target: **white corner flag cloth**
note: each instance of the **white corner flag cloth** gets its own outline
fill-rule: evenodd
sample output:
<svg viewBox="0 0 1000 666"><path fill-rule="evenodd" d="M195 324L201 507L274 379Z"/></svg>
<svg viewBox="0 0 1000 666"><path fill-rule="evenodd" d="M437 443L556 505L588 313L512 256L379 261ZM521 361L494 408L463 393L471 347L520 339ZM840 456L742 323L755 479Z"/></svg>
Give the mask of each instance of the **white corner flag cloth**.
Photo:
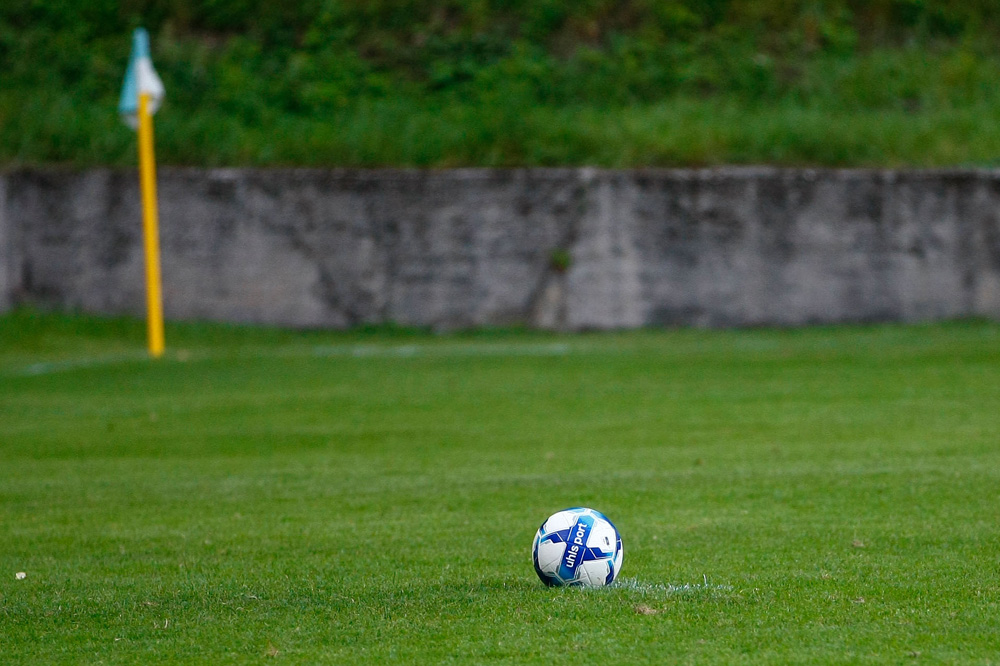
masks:
<svg viewBox="0 0 1000 666"><path fill-rule="evenodd" d="M142 28L138 28L134 31L132 49L124 81L118 109L120 115L127 124L134 129L138 129L139 97L140 93L148 93L150 97L149 113L154 114L160 106L164 97L164 87L152 64L150 53L148 32Z"/></svg>

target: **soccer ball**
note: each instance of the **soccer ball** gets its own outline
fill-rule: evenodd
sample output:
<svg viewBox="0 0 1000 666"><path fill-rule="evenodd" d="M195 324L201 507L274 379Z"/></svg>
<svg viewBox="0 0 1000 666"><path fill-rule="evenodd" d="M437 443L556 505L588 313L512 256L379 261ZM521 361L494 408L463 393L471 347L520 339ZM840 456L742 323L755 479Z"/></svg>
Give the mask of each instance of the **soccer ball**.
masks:
<svg viewBox="0 0 1000 666"><path fill-rule="evenodd" d="M604 586L613 582L620 571L623 560L623 549L621 537L612 522L600 512L587 508L570 508L553 514L540 527L535 535L532 550L534 568L541 581L550 586L562 586L566 585L596 587Z"/></svg>

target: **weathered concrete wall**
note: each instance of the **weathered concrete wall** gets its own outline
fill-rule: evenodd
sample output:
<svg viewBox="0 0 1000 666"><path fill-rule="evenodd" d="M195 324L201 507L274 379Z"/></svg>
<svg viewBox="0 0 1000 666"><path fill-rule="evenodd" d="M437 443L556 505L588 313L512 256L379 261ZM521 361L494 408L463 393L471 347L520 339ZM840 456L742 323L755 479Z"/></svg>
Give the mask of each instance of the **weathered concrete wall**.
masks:
<svg viewBox="0 0 1000 666"><path fill-rule="evenodd" d="M13 278L11 274L14 268L15 261L13 253L17 244L11 233L6 212L7 190L7 179L0 175L0 314L12 306Z"/></svg>
<svg viewBox="0 0 1000 666"><path fill-rule="evenodd" d="M976 315L1000 318L1000 171L901 172L736 168L715 170L606 171L589 169L409 171L226 170L163 169L159 175L161 238L166 317L335 327L384 322L444 328L518 324L569 329L678 325L716 326L888 320L909 321ZM144 292L139 193L135 173L95 170L83 172L17 171L0 176L0 309L24 302L99 313L144 313ZM563 252L571 258L565 270L553 258Z"/></svg>

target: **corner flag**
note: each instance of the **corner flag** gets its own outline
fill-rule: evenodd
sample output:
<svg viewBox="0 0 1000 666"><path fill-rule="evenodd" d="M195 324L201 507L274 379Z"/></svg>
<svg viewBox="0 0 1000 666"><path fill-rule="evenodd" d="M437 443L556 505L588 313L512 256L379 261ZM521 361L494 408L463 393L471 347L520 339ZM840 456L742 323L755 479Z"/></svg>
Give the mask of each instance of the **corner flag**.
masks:
<svg viewBox="0 0 1000 666"><path fill-rule="evenodd" d="M138 129L139 141L140 180L142 197L147 299L147 324L149 353L156 359L164 353L164 341L158 224L152 114L158 109L164 96L164 88L152 65L150 54L148 34L143 28L134 30L132 50L125 77L118 110L124 121L134 129Z"/></svg>
<svg viewBox="0 0 1000 666"><path fill-rule="evenodd" d="M139 97L141 93L148 93L150 97L149 113L154 114L159 108L164 96L164 87L153 67L150 54L148 31L138 27L133 34L133 45L124 81L118 108L119 113L127 124L135 130L139 125Z"/></svg>

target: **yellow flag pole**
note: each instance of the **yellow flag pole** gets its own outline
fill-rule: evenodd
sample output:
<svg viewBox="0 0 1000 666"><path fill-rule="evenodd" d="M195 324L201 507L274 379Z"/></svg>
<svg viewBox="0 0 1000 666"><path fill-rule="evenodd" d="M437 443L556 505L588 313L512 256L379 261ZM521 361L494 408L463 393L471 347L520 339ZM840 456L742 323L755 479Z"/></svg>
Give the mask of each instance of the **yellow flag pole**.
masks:
<svg viewBox="0 0 1000 666"><path fill-rule="evenodd" d="M150 99L149 93L142 92L139 96L138 128L141 193L142 197L147 303L147 325L149 353L154 358L159 358L164 352L165 345L164 338L159 241L158 236L158 221L152 116L149 111Z"/></svg>

